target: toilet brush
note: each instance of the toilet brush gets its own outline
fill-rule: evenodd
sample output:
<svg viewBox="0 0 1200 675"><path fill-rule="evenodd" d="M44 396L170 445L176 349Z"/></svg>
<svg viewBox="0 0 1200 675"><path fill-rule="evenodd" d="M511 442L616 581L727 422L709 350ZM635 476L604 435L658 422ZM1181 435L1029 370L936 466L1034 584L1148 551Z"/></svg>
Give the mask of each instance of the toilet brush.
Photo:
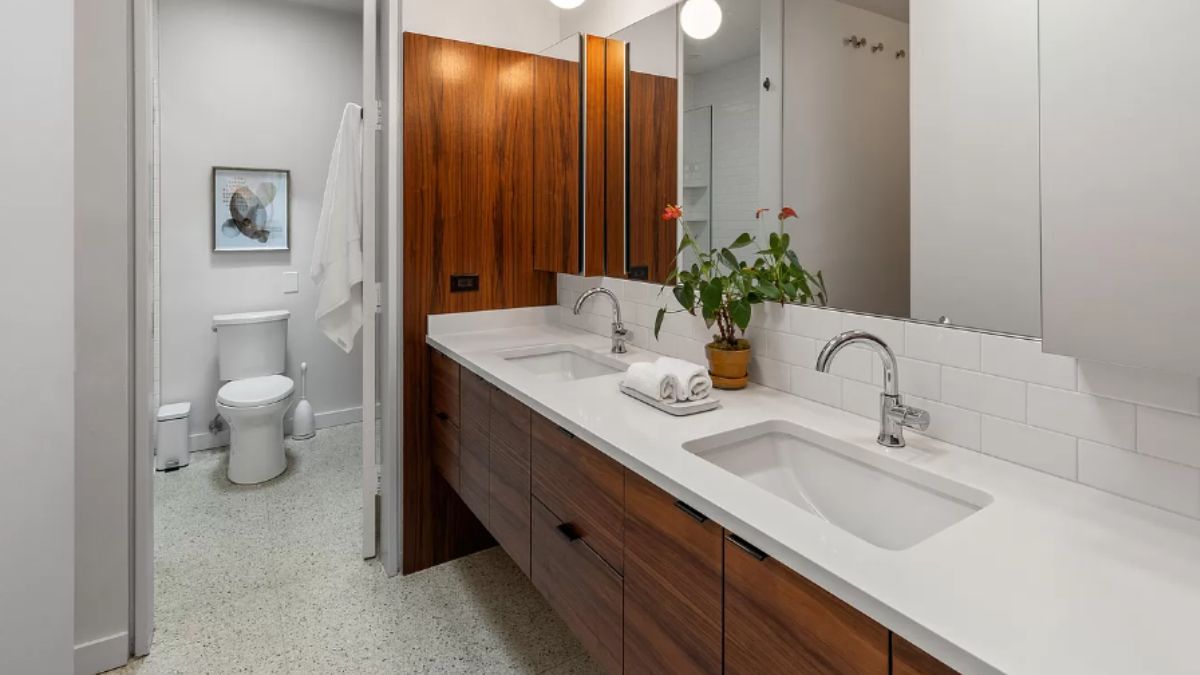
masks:
<svg viewBox="0 0 1200 675"><path fill-rule="evenodd" d="M292 432L292 440L304 440L312 438L315 434L315 416L311 405L307 399L307 362L301 364L301 399L296 405L293 415Z"/></svg>

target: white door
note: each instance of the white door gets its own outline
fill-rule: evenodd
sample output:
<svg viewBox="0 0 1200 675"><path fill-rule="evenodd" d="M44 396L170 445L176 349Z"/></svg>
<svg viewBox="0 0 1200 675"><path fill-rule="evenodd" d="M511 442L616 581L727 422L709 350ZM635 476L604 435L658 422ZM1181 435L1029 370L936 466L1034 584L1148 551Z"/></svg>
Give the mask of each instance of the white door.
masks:
<svg viewBox="0 0 1200 675"><path fill-rule="evenodd" d="M376 184L376 143L380 116L376 86L376 72L378 60L377 0L363 0L363 102L364 116L362 170L363 260L363 301L364 305L362 379L362 552L364 558L375 558L377 537L376 500L378 482L377 431L377 322L379 303L377 279Z"/></svg>

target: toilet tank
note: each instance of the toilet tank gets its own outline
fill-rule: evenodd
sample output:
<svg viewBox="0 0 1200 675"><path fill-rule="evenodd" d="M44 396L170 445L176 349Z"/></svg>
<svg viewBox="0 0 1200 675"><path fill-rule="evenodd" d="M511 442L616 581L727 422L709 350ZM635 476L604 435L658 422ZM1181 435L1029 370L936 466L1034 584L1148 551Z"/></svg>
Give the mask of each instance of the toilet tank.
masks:
<svg viewBox="0 0 1200 675"><path fill-rule="evenodd" d="M217 333L219 378L222 382L284 373L287 341L287 322L291 314L285 309L259 312L219 315L213 317L213 330Z"/></svg>

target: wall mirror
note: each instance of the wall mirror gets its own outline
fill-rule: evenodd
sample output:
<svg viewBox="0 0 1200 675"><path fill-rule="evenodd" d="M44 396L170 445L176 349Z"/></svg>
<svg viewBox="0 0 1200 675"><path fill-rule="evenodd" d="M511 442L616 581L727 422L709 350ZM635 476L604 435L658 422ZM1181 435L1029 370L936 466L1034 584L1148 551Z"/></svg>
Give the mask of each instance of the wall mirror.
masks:
<svg viewBox="0 0 1200 675"><path fill-rule="evenodd" d="M684 209L683 226L704 246L723 247L744 231L764 239L779 223L771 216L756 221L756 209L792 206L799 216L785 225L801 263L824 274L831 308L1038 337L1041 306L1036 12L1027 18L998 0L996 10L965 18L948 3L901 0L720 0L723 17L715 35L698 40L679 30L682 57L675 72L680 87L677 135L664 129L654 135L653 149L638 147L638 92L633 79L641 55L672 39L678 20L656 37L640 38L661 15L655 15L619 33L629 42L630 80L629 216L627 238L631 243L663 232L659 212L668 201L677 201ZM636 167L644 158L669 149L678 138L675 198L647 197ZM665 116L669 106L657 101L652 113ZM650 280L666 278L651 266Z"/></svg>

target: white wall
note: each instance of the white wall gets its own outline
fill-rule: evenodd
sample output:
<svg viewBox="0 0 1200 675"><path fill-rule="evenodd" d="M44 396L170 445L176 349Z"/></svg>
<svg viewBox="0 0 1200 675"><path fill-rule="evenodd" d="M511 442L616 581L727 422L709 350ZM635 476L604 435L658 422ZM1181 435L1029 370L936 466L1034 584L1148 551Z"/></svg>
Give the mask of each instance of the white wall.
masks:
<svg viewBox="0 0 1200 675"><path fill-rule="evenodd" d="M794 207L800 216L788 224L793 246L804 264L823 271L832 306L895 316L909 316L909 173L908 62L894 58L895 51L908 46L906 24L832 0L786 0L784 4L784 101L783 204ZM886 50L874 54L868 46L857 50L842 44L842 37L854 34L868 37L871 43L884 42Z"/></svg>
<svg viewBox="0 0 1200 675"><path fill-rule="evenodd" d="M346 356L318 330L314 318L316 296L308 272L330 155L345 102L361 99L361 19L358 15L288 3L236 0L162 0L160 16L161 168L162 400L192 402L191 433L206 435L218 386L215 334L210 329L213 314L274 308L291 310L287 371L298 382L300 361L309 362L309 397L318 415L355 408L361 405L361 360L358 350ZM291 173L291 251L219 254L211 252L211 168L217 165L290 169ZM300 294L283 294L283 272L300 272Z"/></svg>
<svg viewBox="0 0 1200 675"><path fill-rule="evenodd" d="M4 4L5 20L0 21L0 87L6 103L0 106L0 193L5 232L18 237L0 270L0 305L5 309L0 337L0 407L4 431L3 469L0 473L0 665L0 672L57 675L73 672L74 528L74 354L73 3L69 0L13 0Z"/></svg>
<svg viewBox="0 0 1200 675"><path fill-rule="evenodd" d="M684 89L685 109L691 110L700 106L712 106L712 120L711 221L709 226L712 247L725 247L745 231L759 237L763 222L754 217L759 206L759 175L760 69L758 56L751 56L703 73L686 76ZM753 256L753 250L744 249L734 252L743 256ZM685 187L685 196L691 191Z"/></svg>
<svg viewBox="0 0 1200 675"><path fill-rule="evenodd" d="M75 116L75 323L76 371L75 635L77 672L94 673L124 664L129 653L129 576L131 412L131 329L132 223L131 146L131 5L129 0L76 0Z"/></svg>
<svg viewBox="0 0 1200 675"><path fill-rule="evenodd" d="M911 5L912 155L912 317L932 321L945 314L956 324L1027 335L1040 335L1041 301L1039 183L1038 0L913 0Z"/></svg>
<svg viewBox="0 0 1200 675"><path fill-rule="evenodd" d="M561 10L560 34L564 36L576 33L589 33L602 36L608 36L649 16L676 4L676 0L587 0L584 5L572 10Z"/></svg>
<svg viewBox="0 0 1200 675"><path fill-rule="evenodd" d="M630 43L628 67L631 71L676 79L680 77L679 58L679 37L681 32L678 27L677 14L673 9L669 11L661 11L612 34L613 38Z"/></svg>
<svg viewBox="0 0 1200 675"><path fill-rule="evenodd" d="M538 53L554 44L567 34L560 31L560 10L547 0L405 0L402 4L402 24L404 31L533 53Z"/></svg>

